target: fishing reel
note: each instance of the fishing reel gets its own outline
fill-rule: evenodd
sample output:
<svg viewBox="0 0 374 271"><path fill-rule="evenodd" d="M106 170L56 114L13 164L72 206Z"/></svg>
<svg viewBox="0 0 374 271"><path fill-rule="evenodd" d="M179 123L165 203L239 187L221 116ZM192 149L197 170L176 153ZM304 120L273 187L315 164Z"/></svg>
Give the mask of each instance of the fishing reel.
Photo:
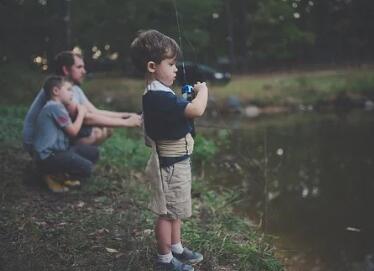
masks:
<svg viewBox="0 0 374 271"><path fill-rule="evenodd" d="M186 84L184 85L183 85L181 90L183 98L190 102L195 98L195 92L192 86L187 84ZM191 133L192 137L195 137L196 132L195 130L194 121L192 120L190 120L191 128Z"/></svg>
<svg viewBox="0 0 374 271"><path fill-rule="evenodd" d="M195 92L192 86L187 84L185 84L184 86L183 84L181 91L182 95L187 101L191 102L195 97Z"/></svg>

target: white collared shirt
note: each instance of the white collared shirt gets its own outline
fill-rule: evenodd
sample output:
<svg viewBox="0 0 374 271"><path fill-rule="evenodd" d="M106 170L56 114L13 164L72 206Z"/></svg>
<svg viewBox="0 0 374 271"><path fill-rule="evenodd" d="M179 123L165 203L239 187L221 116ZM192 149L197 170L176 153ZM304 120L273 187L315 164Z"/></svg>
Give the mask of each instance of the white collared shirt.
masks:
<svg viewBox="0 0 374 271"><path fill-rule="evenodd" d="M146 89L145 90L145 94L148 91L161 91L170 92L174 94L175 96L175 92L170 88L159 81L157 80L155 80L153 81L147 85Z"/></svg>

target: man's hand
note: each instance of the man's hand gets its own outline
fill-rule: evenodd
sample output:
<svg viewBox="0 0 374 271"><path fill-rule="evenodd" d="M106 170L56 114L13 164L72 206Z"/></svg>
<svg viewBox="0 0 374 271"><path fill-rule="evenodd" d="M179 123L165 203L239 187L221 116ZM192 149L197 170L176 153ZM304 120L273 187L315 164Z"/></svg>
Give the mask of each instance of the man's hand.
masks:
<svg viewBox="0 0 374 271"><path fill-rule="evenodd" d="M126 123L127 125L125 126L132 127L140 127L142 123L142 119L141 115L136 114L132 114L127 118L126 119Z"/></svg>
<svg viewBox="0 0 374 271"><path fill-rule="evenodd" d="M121 114L121 118L126 119L134 115L138 115L136 113L122 112Z"/></svg>

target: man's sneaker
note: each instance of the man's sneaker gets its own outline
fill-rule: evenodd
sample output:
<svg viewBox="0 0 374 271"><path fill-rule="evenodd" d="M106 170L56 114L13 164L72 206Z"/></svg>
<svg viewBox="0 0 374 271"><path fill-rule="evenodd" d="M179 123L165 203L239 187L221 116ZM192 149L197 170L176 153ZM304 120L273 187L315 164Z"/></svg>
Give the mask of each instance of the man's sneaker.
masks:
<svg viewBox="0 0 374 271"><path fill-rule="evenodd" d="M155 266L155 271L194 271L194 268L191 266L183 263L174 257L170 263L167 263L157 262Z"/></svg>
<svg viewBox="0 0 374 271"><path fill-rule="evenodd" d="M50 175L46 175L44 178L44 180L50 190L55 193L63 193L69 191L69 188L60 183L57 179L56 176Z"/></svg>
<svg viewBox="0 0 374 271"><path fill-rule="evenodd" d="M203 259L203 255L198 252L191 251L191 250L185 247L184 246L183 252L180 254L172 252L174 253L172 253L174 257L178 259L179 261L186 262L190 264L193 264L201 262Z"/></svg>

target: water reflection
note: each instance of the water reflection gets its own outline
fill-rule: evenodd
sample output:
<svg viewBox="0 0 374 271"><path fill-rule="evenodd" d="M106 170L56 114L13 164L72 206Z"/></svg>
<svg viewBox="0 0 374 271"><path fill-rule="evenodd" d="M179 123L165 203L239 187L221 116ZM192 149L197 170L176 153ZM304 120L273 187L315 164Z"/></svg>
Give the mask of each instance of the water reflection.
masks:
<svg viewBox="0 0 374 271"><path fill-rule="evenodd" d="M206 120L200 123L199 131L214 138L218 131L227 130L229 135L227 140L221 143L219 154L208 167L206 176L214 186L223 186L232 188L241 193L242 198L237 205L238 209L262 226L265 231L279 237L277 243L280 255L290 270L374 270L374 213L374 166L374 146L373 142L374 128L373 112L352 112L346 115L307 113L256 120L242 119Z"/></svg>

